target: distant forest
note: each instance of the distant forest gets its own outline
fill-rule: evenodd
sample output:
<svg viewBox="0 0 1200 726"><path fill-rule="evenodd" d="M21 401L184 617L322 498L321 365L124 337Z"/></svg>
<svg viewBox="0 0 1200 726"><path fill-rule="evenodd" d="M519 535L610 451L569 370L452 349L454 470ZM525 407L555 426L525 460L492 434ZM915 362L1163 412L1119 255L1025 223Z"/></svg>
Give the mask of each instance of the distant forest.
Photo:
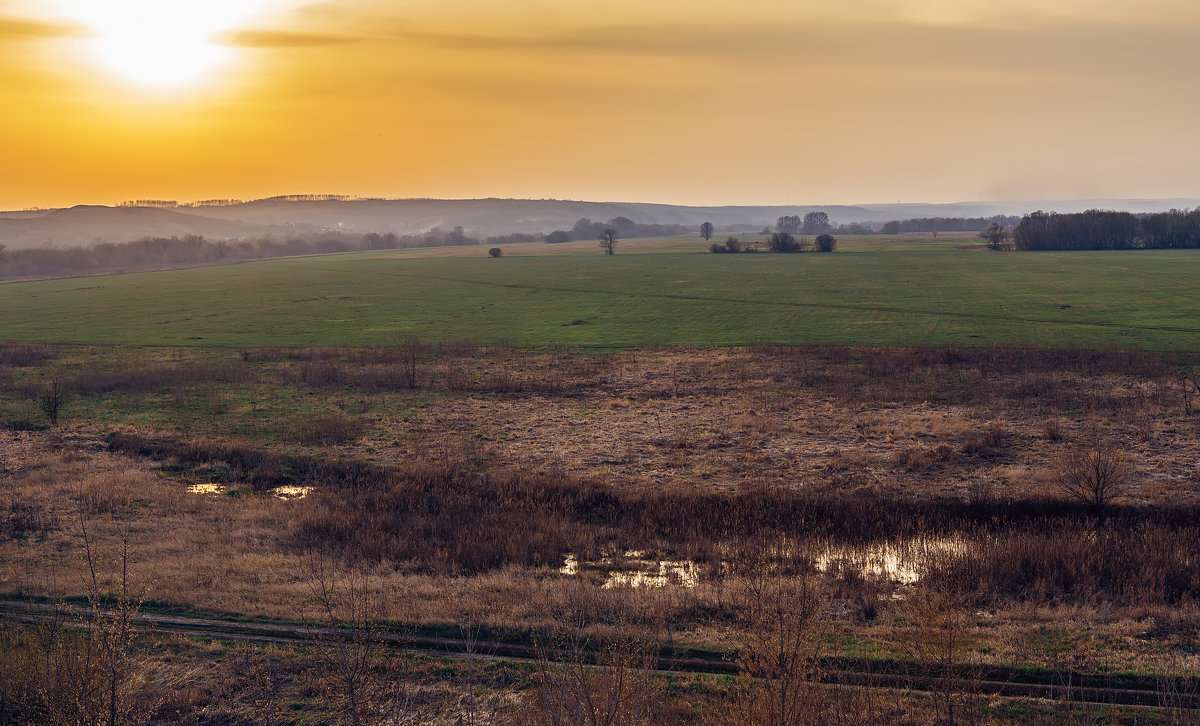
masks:
<svg viewBox="0 0 1200 726"><path fill-rule="evenodd" d="M1173 210L1161 213L1134 214L1126 212L1094 210L1070 214L1047 213L1040 211L1024 217L1013 231L1013 244L1016 249L1025 251L1080 250L1173 249L1200 248L1200 208L1192 210Z"/></svg>
<svg viewBox="0 0 1200 726"><path fill-rule="evenodd" d="M641 224L625 217L617 217L605 222L594 222L587 218L581 218L573 226L571 230L556 230L544 236L547 243L563 243L573 241L595 241L608 229L614 229L621 238L654 237L695 234L697 228L691 225L673 224Z"/></svg>
<svg viewBox="0 0 1200 726"><path fill-rule="evenodd" d="M929 233L935 235L942 232L973 232L982 230L994 223L1010 227L1018 223L1020 218L1016 216L995 215L990 217L933 217L888 221L876 230L887 235Z"/></svg>
<svg viewBox="0 0 1200 726"><path fill-rule="evenodd" d="M124 243L107 243L59 248L36 248L5 251L0 244L0 279L28 279L195 266L289 256L360 251L485 244L491 246L535 242L560 243L578 240L593 241L607 229L615 229L622 238L697 234L695 226L675 224L639 224L628 218L618 217L603 223L580 218L570 230L557 230L548 234L513 233L481 239L468 235L461 226L450 230L435 229L421 234L359 234L329 231L278 239L209 240L201 236L152 237ZM1002 215L984 218L919 218L891 221L874 227L863 224L834 225L825 216L822 229L843 234L936 234L940 232L972 232L994 225L1012 228L1012 247L1019 250L1099 250L1200 248L1200 208L1147 214L1095 210L1070 214L1037 212L1019 219ZM730 227L727 231L747 231Z"/></svg>
<svg viewBox="0 0 1200 726"><path fill-rule="evenodd" d="M435 230L419 235L369 234L361 235L336 232L328 232L278 239L268 238L232 241L207 239L197 235L146 238L126 243L103 243L87 246L24 249L0 252L0 279L14 279L85 275L116 271L193 266L289 256L373 250L481 244L481 240L468 236L460 227L449 231ZM488 238L485 242L492 244L540 241L540 235L514 234Z"/></svg>

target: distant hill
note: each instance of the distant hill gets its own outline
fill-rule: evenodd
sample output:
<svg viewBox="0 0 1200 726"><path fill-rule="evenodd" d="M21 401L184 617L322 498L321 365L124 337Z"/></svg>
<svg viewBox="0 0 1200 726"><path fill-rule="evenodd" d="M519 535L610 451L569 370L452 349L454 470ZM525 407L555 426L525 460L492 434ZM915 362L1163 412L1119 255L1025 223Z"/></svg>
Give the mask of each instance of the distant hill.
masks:
<svg viewBox="0 0 1200 726"><path fill-rule="evenodd" d="M35 216L0 215L0 243L16 248L50 245L61 246L85 245L94 242L124 242L145 237L198 235L210 238L228 238L252 235L261 232L257 226L234 221L205 217L167 209L133 207L79 206L64 209L52 210Z"/></svg>
<svg viewBox="0 0 1200 726"><path fill-rule="evenodd" d="M150 236L200 235L210 239L274 236L334 230L356 233L421 233L437 227L448 230L460 225L471 235L482 237L515 232L541 233L570 228L580 217L602 222L621 216L645 224L678 224L696 226L707 220L719 227L747 226L756 229L772 225L778 217L825 210L835 223L874 222L935 216L970 217L1023 214L1038 210L1072 212L1092 208L1118 209L1141 212L1200 206L1200 198L1153 200L1095 200L864 205L719 206L703 207L643 203L497 199L444 200L428 199L382 200L262 200L226 205L170 208L82 206L39 212L0 212L0 243L13 248L49 245L66 246L87 244L98 241L123 242Z"/></svg>

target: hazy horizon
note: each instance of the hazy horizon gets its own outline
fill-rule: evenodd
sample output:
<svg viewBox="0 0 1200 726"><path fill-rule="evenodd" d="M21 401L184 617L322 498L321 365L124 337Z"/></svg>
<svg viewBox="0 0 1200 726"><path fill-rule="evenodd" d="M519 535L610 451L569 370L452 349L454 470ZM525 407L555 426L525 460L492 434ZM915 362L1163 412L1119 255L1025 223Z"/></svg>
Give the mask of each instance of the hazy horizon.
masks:
<svg viewBox="0 0 1200 726"><path fill-rule="evenodd" d="M274 201L296 201L293 197L330 197L314 201L377 202L480 202L485 201L552 202L605 205L639 205L703 209L718 208L841 208L852 207L864 208L975 207L993 205L1006 208L1028 207L1027 212L1036 211L1032 205L1059 204L1070 205L1071 209L1094 202L1151 203L1156 209L1167 203L1181 202L1188 206L1200 204L1200 196L1104 198L937 200L830 202L825 203L792 200L779 203L765 202L695 204L669 202L656 199L577 199L557 197L510 197L502 196L474 197L443 197L421 196L395 197L340 194L335 192L325 193L284 193L255 197L214 197L207 199L175 199L142 195L129 199L70 201L56 204L21 207L0 207L0 213L11 213L51 211L81 207L125 208L142 206L157 207L164 203L174 204L166 209L229 206ZM1061 211L1047 207L1044 211ZM1117 211L1140 211L1123 209Z"/></svg>
<svg viewBox="0 0 1200 726"><path fill-rule="evenodd" d="M148 3L143 0L0 0L0 98L8 112L0 121L7 157L0 206L9 209L115 203L130 199L259 198L311 190L367 197L636 200L685 205L821 205L1096 199L1192 198L1200 194L1200 75L1200 13L1186 0L1151 0L1135 7L1115 2L1012 3L856 0L832 8L812 1L754 0L745 3L603 0L567 4L520 0L500 6L480 0L306 2L279 0Z"/></svg>

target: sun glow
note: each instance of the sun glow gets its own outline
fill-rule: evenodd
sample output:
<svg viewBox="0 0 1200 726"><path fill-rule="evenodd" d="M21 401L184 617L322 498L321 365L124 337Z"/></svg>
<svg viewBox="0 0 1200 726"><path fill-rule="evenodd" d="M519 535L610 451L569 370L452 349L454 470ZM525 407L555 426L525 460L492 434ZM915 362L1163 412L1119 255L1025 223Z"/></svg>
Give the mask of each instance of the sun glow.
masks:
<svg viewBox="0 0 1200 726"><path fill-rule="evenodd" d="M217 34L232 29L258 9L262 2L251 0L59 0L66 14L87 26L93 35L87 41L97 62L128 81L151 87L175 87L193 82L229 60L235 49L216 43Z"/></svg>

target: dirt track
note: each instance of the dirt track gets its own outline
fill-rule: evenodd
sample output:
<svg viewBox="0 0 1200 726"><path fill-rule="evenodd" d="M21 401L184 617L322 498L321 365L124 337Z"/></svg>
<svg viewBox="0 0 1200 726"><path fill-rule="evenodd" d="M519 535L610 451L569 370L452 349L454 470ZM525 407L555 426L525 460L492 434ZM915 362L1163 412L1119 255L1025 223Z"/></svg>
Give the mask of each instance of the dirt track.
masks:
<svg viewBox="0 0 1200 726"><path fill-rule="evenodd" d="M911 665L901 670L896 663L828 659L820 672L822 683L840 687L934 691L955 690L1008 699L1037 699L1100 706L1130 706L1146 708L1200 709L1200 694L1172 692L1150 687L1118 688L1102 686L1100 678L1071 673L1024 673L1022 680L995 680L997 676L1015 677L1015 672L996 671L959 678L912 672ZM532 664L564 660L572 655L564 651L540 649L531 644L468 640L386 631L372 632L366 641L361 640L363 634L346 630L266 621L254 622L139 612L133 617L140 634L248 643L319 645L356 640L380 644L397 651L455 658ZM0 600L0 621L33 625L56 622L65 627L85 628L93 614L90 608ZM681 658L661 656L652 672L661 674L730 675L738 673L738 665L729 659L705 658Z"/></svg>

